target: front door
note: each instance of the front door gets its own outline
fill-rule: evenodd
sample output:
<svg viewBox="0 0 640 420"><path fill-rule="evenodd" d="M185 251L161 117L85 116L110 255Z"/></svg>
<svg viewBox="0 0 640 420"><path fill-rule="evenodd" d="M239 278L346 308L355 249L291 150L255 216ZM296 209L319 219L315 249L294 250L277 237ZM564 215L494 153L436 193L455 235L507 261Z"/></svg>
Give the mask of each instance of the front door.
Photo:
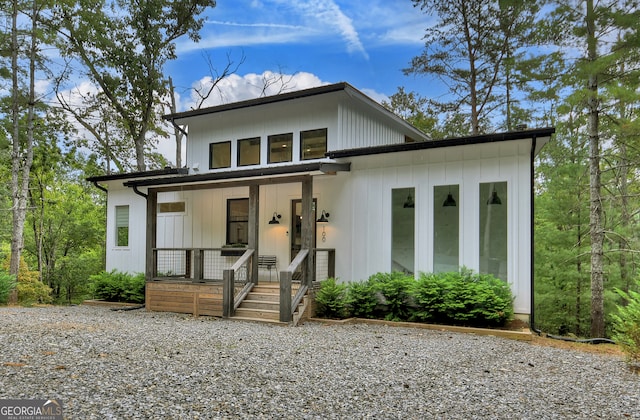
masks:
<svg viewBox="0 0 640 420"><path fill-rule="evenodd" d="M302 199L296 199L291 201L291 215L292 213L290 232L291 232L290 239L290 261L292 261L300 250L301 249L302 235L301 228L302 206ZM317 213L316 209L317 207L317 201L314 197L312 206L313 218L313 227L314 233L316 228Z"/></svg>

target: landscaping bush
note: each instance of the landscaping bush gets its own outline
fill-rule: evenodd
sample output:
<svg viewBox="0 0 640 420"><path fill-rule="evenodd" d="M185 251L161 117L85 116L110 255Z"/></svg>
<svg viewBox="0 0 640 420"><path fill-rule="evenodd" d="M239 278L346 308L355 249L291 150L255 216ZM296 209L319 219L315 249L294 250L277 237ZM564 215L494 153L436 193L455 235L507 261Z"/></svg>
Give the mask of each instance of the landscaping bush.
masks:
<svg viewBox="0 0 640 420"><path fill-rule="evenodd" d="M376 295L376 291L371 281L364 282L352 282L347 285L346 303L349 314L354 317L369 318L375 318L375 310L378 304L378 300Z"/></svg>
<svg viewBox="0 0 640 420"><path fill-rule="evenodd" d="M10 293L16 285L15 276L9 274L5 272L0 270L0 304L7 304Z"/></svg>
<svg viewBox="0 0 640 420"><path fill-rule="evenodd" d="M16 285L18 298L18 303L25 305L30 305L36 303L42 303L46 304L52 302L52 291L50 287L43 283L40 279L40 271L31 271L22 256L20 259ZM4 271L8 271L10 262L8 254L2 264Z"/></svg>
<svg viewBox="0 0 640 420"><path fill-rule="evenodd" d="M143 303L145 299L145 278L143 273L132 275L114 270L110 272L102 272L96 275L89 276L93 286L93 292L95 298L113 302Z"/></svg>
<svg viewBox="0 0 640 420"><path fill-rule="evenodd" d="M376 273L368 279L374 290L381 295L382 304L385 308L386 315L384 317L386 320L399 321L409 320L411 313L411 303L412 299L411 292L415 279L401 272L394 272L390 273Z"/></svg>
<svg viewBox="0 0 640 420"><path fill-rule="evenodd" d="M619 305L617 314L612 315L614 330L613 338L622 348L627 355L629 363L640 363L640 293L633 291L625 292L616 288L616 292L626 301L626 305Z"/></svg>
<svg viewBox="0 0 640 420"><path fill-rule="evenodd" d="M346 303L346 295L347 285L337 283L333 277L321 282L320 288L317 293L315 300L317 305L316 310L316 314L321 317L339 319L346 317L348 315Z"/></svg>
<svg viewBox="0 0 640 420"><path fill-rule="evenodd" d="M513 297L508 283L487 274L478 274L463 267L459 272L449 272L434 274L421 273L418 280L401 272L385 273L378 273L372 276L365 282L352 282L345 285L336 283L335 278L324 281L316 298L318 305L317 315L330 318L343 318L349 315L364 318L381 318L394 321L413 321L483 327L494 327L503 325L513 317Z"/></svg>
<svg viewBox="0 0 640 420"><path fill-rule="evenodd" d="M490 275L484 274L478 274L464 268L459 272L451 272L435 274L421 274L414 287L413 294L418 307L413 313L414 319L427 322L459 324L471 326L501 326L513 317L513 299L509 285L505 282Z"/></svg>

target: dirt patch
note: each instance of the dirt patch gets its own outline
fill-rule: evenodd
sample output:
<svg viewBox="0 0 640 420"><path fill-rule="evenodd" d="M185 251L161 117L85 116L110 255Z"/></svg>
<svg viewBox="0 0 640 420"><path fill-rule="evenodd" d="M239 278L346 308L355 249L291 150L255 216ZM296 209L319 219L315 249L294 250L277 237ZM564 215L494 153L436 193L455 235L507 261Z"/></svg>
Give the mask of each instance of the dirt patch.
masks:
<svg viewBox="0 0 640 420"><path fill-rule="evenodd" d="M610 344L593 344L573 342L554 339L542 336L533 335L531 342L531 344L557 348L567 350L571 350L580 351L593 354L613 355L614 356L625 357L624 353L618 345Z"/></svg>

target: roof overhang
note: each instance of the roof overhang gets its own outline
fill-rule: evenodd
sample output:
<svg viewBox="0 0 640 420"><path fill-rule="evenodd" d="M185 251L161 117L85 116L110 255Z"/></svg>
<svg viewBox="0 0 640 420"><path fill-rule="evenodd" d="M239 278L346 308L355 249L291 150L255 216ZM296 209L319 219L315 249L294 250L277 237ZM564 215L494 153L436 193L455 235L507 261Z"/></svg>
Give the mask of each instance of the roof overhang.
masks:
<svg viewBox="0 0 640 420"><path fill-rule="evenodd" d="M165 115L161 117L175 125L184 124L188 124L187 119L200 116L260 106L306 98L321 95L343 95L373 111L381 118L386 119L392 124L397 126L401 130L411 134L417 141L427 141L429 136L384 107L379 103L346 82L337 83L275 95L204 108L188 111Z"/></svg>
<svg viewBox="0 0 640 420"><path fill-rule="evenodd" d="M429 141L397 144L364 148L348 149L328 152L327 157L334 159L341 158L399 152L413 151L449 147L490 143L517 140L535 139L536 143L535 155L549 140L551 135L555 132L555 128L551 127L549 128L543 128L473 136L453 138Z"/></svg>
<svg viewBox="0 0 640 420"><path fill-rule="evenodd" d="M259 184L292 182L302 176L329 174L336 174L337 172L350 171L350 162L339 163L333 162L314 162L304 164L279 166L241 170L232 170L191 175L156 178L135 179L125 182L124 186L133 188L144 187L173 187L180 186L180 189L194 189L208 187L212 189L213 185L234 183L238 185L243 184Z"/></svg>
<svg viewBox="0 0 640 420"><path fill-rule="evenodd" d="M132 179L171 176L188 174L188 168L165 168L160 170L145 171L141 172L123 173L89 177L86 180L94 183L110 181Z"/></svg>

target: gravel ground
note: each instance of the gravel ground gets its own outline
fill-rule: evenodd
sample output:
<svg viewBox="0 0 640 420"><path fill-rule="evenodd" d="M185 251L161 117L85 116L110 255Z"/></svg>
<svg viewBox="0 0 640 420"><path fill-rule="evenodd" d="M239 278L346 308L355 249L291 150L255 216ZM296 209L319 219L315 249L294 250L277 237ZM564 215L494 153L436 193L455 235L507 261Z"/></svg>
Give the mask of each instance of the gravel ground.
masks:
<svg viewBox="0 0 640 420"><path fill-rule="evenodd" d="M0 307L0 399L56 399L63 404L66 419L188 419L231 418L350 419L501 418L509 419L572 418L640 418L640 376L630 372L621 357L550 348L500 338L387 326L353 325L328 326L311 322L295 328L246 323L176 314L135 311L113 311L103 307L80 306L35 308Z"/></svg>

